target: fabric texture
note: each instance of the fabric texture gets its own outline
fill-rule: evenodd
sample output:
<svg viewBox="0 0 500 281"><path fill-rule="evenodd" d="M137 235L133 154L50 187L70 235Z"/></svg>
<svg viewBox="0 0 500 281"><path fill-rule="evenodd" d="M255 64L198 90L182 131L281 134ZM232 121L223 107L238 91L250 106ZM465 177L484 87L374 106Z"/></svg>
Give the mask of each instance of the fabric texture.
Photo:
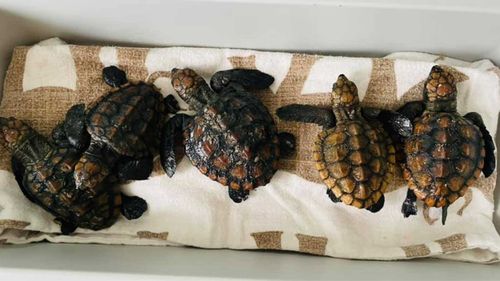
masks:
<svg viewBox="0 0 500 281"><path fill-rule="evenodd" d="M170 179L164 174L156 160L155 171L148 180L132 182L122 186L124 193L140 196L148 202L150 208L139 220L129 221L122 217L111 228L96 232L82 229L69 236L58 235L59 227L50 215L24 197L11 173L9 152L0 147L0 243L24 244L37 241L145 245L184 245L207 248L255 249L286 250L343 258L388 260L431 257L487 263L500 261L500 238L492 222L494 208L493 195L497 172L487 179L482 176L466 195L450 206L446 226L440 224L441 209L426 208L419 202L419 214L405 220L400 211L407 189L399 175L389 187L384 208L375 214L341 204L333 204L326 194L326 187L320 180L312 159L312 146L320 129L317 125L281 122L274 116L279 129L296 135L298 148L295 154L281 161L279 170L269 184L250 193L249 200L237 205L227 197L227 188L205 177L185 157L180 163L175 175ZM496 134L500 101L500 70L487 59L470 63L445 57L420 53L395 53L383 58L363 58L324 56L293 53L281 53L246 50L174 47L164 48L134 48L69 45L57 39L51 39L32 46L15 47L6 76L0 110L0 116L11 116L25 120L41 133L48 135L72 104L88 103L110 89L101 79L102 68L109 65L117 65L126 71L129 79L147 81L158 86L163 94L174 94L170 81L170 68L191 67L207 79L218 70L233 68L256 68L275 77L275 83L267 90L256 93L273 114L278 107L293 103L329 106L332 83L341 72L357 84L362 105L394 109L409 101L421 99L424 82L432 66L438 64L450 68L458 82L458 111L463 114L473 111L479 112L491 134ZM182 101L181 107L188 108Z"/></svg>

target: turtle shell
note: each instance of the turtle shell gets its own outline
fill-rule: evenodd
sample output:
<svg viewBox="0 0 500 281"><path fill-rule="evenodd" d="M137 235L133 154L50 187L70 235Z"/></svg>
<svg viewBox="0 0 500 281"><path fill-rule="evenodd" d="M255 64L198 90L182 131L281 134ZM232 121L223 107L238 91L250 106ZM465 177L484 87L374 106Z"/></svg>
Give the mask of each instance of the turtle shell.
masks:
<svg viewBox="0 0 500 281"><path fill-rule="evenodd" d="M421 118L417 119L414 126L413 135L405 142L405 151L407 155L407 164L403 175L418 198L424 201L429 207L442 207L447 206L465 194L468 189L479 177L484 164L484 144L481 133L477 127L470 121L455 113L439 112L424 112Z"/></svg>
<svg viewBox="0 0 500 281"><path fill-rule="evenodd" d="M334 195L344 203L359 208L367 208L378 202L385 191L394 174L395 162L395 149L379 123L370 123L360 118L339 123L333 128L320 132L316 141L313 156L321 178Z"/></svg>
<svg viewBox="0 0 500 281"><path fill-rule="evenodd" d="M214 180L235 190L250 190L268 183L277 169L279 154L279 144L276 125L270 114L260 100L252 94L237 91L229 88L221 94L214 97L194 118L191 125L184 133L186 154L194 165L205 175Z"/></svg>
<svg viewBox="0 0 500 281"><path fill-rule="evenodd" d="M60 148L51 151L44 157L40 157L40 160L27 164L21 177L16 173L16 177L23 192L30 200L37 204L60 220L73 223L81 227L94 230L99 230L111 226L116 220L120 214L121 196L118 190L111 188L107 189L92 200L87 200L82 202L79 191L75 186L73 175L74 168L79 159L81 154L72 149ZM19 168L14 168L15 171L19 171Z"/></svg>
<svg viewBox="0 0 500 281"><path fill-rule="evenodd" d="M157 147L159 142L160 127L164 117L165 108L162 94L152 85L140 82L137 84L129 83L104 95L94 102L89 108L86 115L86 123L90 134L93 140L103 142L116 150L119 154L132 157L141 157L147 155L150 149Z"/></svg>

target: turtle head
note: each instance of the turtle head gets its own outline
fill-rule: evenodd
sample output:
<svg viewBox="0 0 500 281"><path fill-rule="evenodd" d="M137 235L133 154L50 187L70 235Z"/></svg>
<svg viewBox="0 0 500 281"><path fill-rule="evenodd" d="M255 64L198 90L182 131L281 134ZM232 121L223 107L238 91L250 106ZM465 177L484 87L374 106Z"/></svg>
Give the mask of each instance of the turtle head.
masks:
<svg viewBox="0 0 500 281"><path fill-rule="evenodd" d="M197 110L202 108L207 102L211 91L208 85L204 79L194 71L189 68L181 69L173 68L171 71L171 82L174 89L183 100L190 105L191 109Z"/></svg>
<svg viewBox="0 0 500 281"><path fill-rule="evenodd" d="M424 86L423 97L426 104L426 109L432 111L456 111L456 101L457 91L455 79L452 73L451 73L446 69L440 66L437 65L433 66Z"/></svg>
<svg viewBox="0 0 500 281"><path fill-rule="evenodd" d="M33 131L33 129L25 123L17 119L12 117L8 118L0 117L0 144L10 150L15 150L19 145L23 143L26 139Z"/></svg>
<svg viewBox="0 0 500 281"><path fill-rule="evenodd" d="M351 81L343 74L341 74L333 85L332 90L332 94L331 99L334 112L338 119L343 119L351 117L359 111L359 107L360 103L358 95L358 91L356 85Z"/></svg>

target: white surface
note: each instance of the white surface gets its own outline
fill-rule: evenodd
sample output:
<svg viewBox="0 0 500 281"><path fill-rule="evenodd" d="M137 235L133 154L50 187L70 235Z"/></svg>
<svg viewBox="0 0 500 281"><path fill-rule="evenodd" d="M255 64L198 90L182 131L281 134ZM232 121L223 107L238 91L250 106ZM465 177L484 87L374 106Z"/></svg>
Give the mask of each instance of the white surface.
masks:
<svg viewBox="0 0 500 281"><path fill-rule="evenodd" d="M11 246L0 248L0 280L49 280L53 281L88 280L98 281L103 280L165 280L165 275L171 280L199 279L260 280L395 280L401 281L424 280L497 280L500 275L500 266L481 265L431 259L408 262L357 261L318 257L287 253L246 251L210 250L188 248L166 247L82 245L58 245L33 244L24 246Z"/></svg>
<svg viewBox="0 0 500 281"><path fill-rule="evenodd" d="M316 1L295 0L252 3L248 1L176 1L142 0L107 1L99 0L76 1L23 0L0 0L0 76L2 76L13 47L20 44L31 44L52 36L58 36L73 42L119 42L125 45L186 45L254 48L261 49L317 51L347 55L360 54L384 55L389 52L407 50L440 53L468 60L474 60L486 57L500 64L500 2L493 0L470 1L462 0L421 1L417 0L393 1L386 0ZM133 247L81 245L55 245L40 244L17 247L9 246L0 248L0 280L36 280L51 277L51 280L84 280L109 280L109 276L121 280L154 280L169 276L175 278L207 278L306 279L420 280L421 278L447 280L498 280L500 265L486 266L431 260L393 263L348 261L288 254L199 250L179 248Z"/></svg>

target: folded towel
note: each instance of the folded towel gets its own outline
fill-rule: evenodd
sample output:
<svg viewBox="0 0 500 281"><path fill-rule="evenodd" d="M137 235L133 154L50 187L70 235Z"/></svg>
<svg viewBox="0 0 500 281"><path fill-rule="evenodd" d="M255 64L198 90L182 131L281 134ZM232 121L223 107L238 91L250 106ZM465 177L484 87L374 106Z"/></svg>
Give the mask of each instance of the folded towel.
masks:
<svg viewBox="0 0 500 281"><path fill-rule="evenodd" d="M290 158L282 159L280 169L269 184L252 192L248 200L240 204L233 203L227 196L226 188L202 175L185 157L173 178L167 178L156 163L155 173L148 180L132 182L122 186L125 193L137 195L148 201L149 209L139 220L129 221L122 218L110 228L97 232L79 229L71 236L58 235L59 227L50 215L24 197L11 173L9 153L2 148L0 154L0 242L18 244L44 240L55 242L149 245L185 245L208 248L257 249L287 250L342 258L391 260L433 256L443 258L486 263L500 261L500 238L492 222L493 201L496 173L486 180L483 176L466 195L450 206L446 226L436 222L440 215L440 209L424 208L419 202L419 215L404 220L400 211L407 189L400 177L390 185L384 208L375 214L341 204L333 204L325 193L326 189L313 166L312 145L319 130L319 126L276 121L280 131L291 132L297 136L298 151ZM450 67L458 82L458 109L460 113L479 111L492 135L496 134L500 100L500 70L487 60L470 63L440 56L418 53L396 53L383 58L361 58L266 52L247 50L172 47L168 48L133 48L68 45L56 38L29 47L15 47L5 81L0 116L11 116L28 121L35 128L47 136L71 105L81 102L87 103L110 89L101 79L102 67L117 64L126 71L130 79L149 81L158 86L163 94L173 94L168 71L174 67L191 67L207 79L216 71L235 67L256 68L275 77L275 81L268 91L257 93L272 113L279 107L291 103L330 105L331 86L341 72L357 84L363 105L394 109L408 101L421 99L424 81L434 63Z"/></svg>

